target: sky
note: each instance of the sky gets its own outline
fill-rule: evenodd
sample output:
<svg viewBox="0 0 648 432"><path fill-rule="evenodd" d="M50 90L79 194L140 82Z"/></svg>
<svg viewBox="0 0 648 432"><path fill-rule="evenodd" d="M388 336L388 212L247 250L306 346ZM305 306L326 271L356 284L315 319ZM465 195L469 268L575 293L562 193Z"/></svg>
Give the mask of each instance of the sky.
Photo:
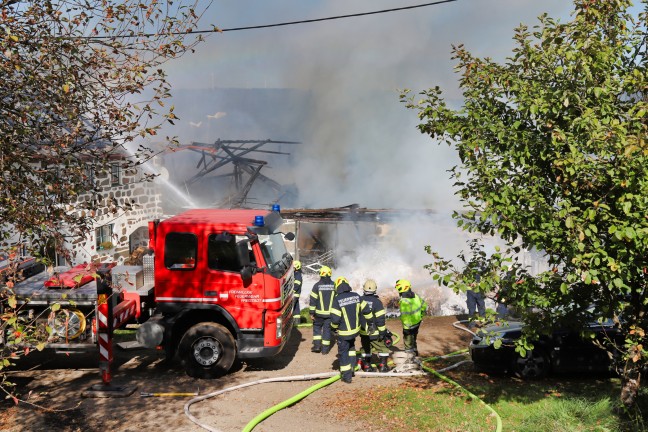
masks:
<svg viewBox="0 0 648 432"><path fill-rule="evenodd" d="M450 102L458 105L461 99L451 54L451 45L464 44L473 54L501 60L511 53L513 29L521 23L533 25L541 13L568 18L572 8L571 3L564 0L460 0L453 2L404 11L283 27L229 32L211 35L194 52L166 65L169 79L175 90L221 88L293 88L309 92L315 102L308 114L295 110L294 114L306 132L302 138L304 144L294 151L291 169L273 173L271 177L281 182L296 184L300 191L298 206L313 208L342 206L354 203L371 208L424 208L447 212L458 207L447 170L458 162L451 148L439 145L417 131L417 113L399 101L399 90L410 89L415 93L439 84ZM223 29L343 15L421 4L426 2L414 0L305 1L301 0L214 0L198 25L205 29L213 25ZM218 100L213 111L198 118L188 118L175 133L184 142L194 140L201 120L216 125L218 121L232 121L224 111L222 120L206 116L218 111Z"/></svg>

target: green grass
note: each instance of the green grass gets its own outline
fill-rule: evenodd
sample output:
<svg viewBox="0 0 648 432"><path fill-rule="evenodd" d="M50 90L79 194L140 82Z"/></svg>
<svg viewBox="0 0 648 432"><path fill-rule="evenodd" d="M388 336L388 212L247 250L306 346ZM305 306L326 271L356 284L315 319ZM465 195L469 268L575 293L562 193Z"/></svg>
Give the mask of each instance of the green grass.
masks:
<svg viewBox="0 0 648 432"><path fill-rule="evenodd" d="M307 324L308 323L312 323L312 321L310 317L310 313L309 308L308 309L307 307L300 310L300 315L301 323Z"/></svg>
<svg viewBox="0 0 648 432"><path fill-rule="evenodd" d="M642 391L636 411L628 415L620 415L617 408L621 382L617 378L599 377L556 377L546 380L526 382L502 375L492 376L475 372L468 366L462 370L448 372L447 376L467 389L493 408L501 416L504 431L527 432L574 432L595 431L628 432L648 431L648 424L641 413L648 413L648 391ZM385 431L413 430L482 432L496 430L496 419L486 407L455 387L432 376L413 379L398 387L378 387L363 397L354 399L364 418L375 423L377 412L382 423L378 429L367 429Z"/></svg>
<svg viewBox="0 0 648 432"><path fill-rule="evenodd" d="M369 400L365 397L361 407L368 421L375 418L375 412L380 413L380 421L384 422L378 430L391 431L421 431L425 430L434 431L476 431L495 430L495 419L488 416L488 412L478 403L449 388L441 388L402 387L383 391L378 397Z"/></svg>
<svg viewBox="0 0 648 432"><path fill-rule="evenodd" d="M613 404L609 398L603 398L594 402L583 399L575 398L574 399L550 400L544 400L529 406L529 410L521 417L519 431L536 431L540 430L555 431L596 431L620 430L620 423L612 413Z"/></svg>

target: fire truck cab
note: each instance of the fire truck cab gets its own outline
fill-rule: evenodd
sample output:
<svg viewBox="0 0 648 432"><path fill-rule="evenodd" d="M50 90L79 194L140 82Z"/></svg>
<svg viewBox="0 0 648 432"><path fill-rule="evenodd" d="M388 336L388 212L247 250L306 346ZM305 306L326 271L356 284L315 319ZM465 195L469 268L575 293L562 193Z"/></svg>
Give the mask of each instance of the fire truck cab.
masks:
<svg viewBox="0 0 648 432"><path fill-rule="evenodd" d="M137 340L146 347L164 347L168 358L178 355L189 376L200 378L210 378L222 375L230 369L237 357L241 359L276 355L284 347L292 328L293 279L292 257L285 247L284 236L292 241L294 234L279 232L283 220L277 211L204 209L190 210L165 220L149 222L149 247L154 254L154 285L153 296L143 308L148 308L152 316L137 329Z"/></svg>

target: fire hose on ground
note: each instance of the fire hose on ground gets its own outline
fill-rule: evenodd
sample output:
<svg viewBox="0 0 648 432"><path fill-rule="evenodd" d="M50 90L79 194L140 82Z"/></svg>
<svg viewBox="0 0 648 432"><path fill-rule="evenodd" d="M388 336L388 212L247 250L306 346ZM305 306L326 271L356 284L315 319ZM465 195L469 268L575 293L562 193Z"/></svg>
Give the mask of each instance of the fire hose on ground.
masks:
<svg viewBox="0 0 648 432"><path fill-rule="evenodd" d="M314 392L335 382L341 378L339 372L321 373L263 379L235 386L193 398L185 404L184 409L185 415L195 424L211 432L221 432L223 431L202 423L190 413L190 407L195 403L232 391L260 384L280 382L305 381L326 378L326 379L290 398L264 411L249 422L242 432L250 432L260 423L275 413L298 402ZM495 410L474 394L462 386L441 373L455 368L470 362L470 360L463 360L445 368L435 370L421 364L423 370L456 387L473 399L478 401L489 410L496 419L496 432L501 432L502 426L501 418ZM420 375L425 373L399 372L355 372L355 376L368 378L397 377L401 378ZM468 350L464 349L441 356L426 358L421 362L428 362L451 357L464 355ZM468 332L474 335L472 331L464 327L454 325L463 321L458 321L452 325L457 328ZM399 335L393 334L394 344L400 340ZM299 324L305 327L311 324Z"/></svg>
<svg viewBox="0 0 648 432"><path fill-rule="evenodd" d="M263 379L231 387L194 398L190 400L185 404L184 409L185 414L192 422L205 429L211 432L222 432L222 431L202 423L194 416L190 412L190 408L192 404L232 391L260 384L279 382L285 382L311 380L327 378L325 381L323 381L290 399L295 399L295 402L302 399L311 393L340 379L339 372L328 372L324 373L292 376ZM282 408L273 410L271 408L272 412L268 416ZM268 417L266 416L258 422Z"/></svg>
<svg viewBox="0 0 648 432"><path fill-rule="evenodd" d="M498 413L489 405L477 396L461 385L441 373L458 367L463 364L472 362L469 360L463 360L448 367L437 370L432 369L422 364L423 369L433 375L457 388L466 394L472 399L477 401L485 407L496 419L496 432L501 432L502 428L502 420ZM422 361L424 362L428 362L460 355L467 352L467 348L456 352L441 356L427 358Z"/></svg>

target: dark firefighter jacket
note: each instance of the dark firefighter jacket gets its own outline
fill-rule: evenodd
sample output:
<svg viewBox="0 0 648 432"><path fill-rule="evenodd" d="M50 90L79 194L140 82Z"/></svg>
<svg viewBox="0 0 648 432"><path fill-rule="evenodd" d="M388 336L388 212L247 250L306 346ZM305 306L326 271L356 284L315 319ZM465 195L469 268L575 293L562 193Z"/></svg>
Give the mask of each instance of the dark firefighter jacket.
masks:
<svg viewBox="0 0 648 432"><path fill-rule="evenodd" d="M302 271L300 270L295 270L294 275L294 295L296 299L299 299L301 294L302 284Z"/></svg>
<svg viewBox="0 0 648 432"><path fill-rule="evenodd" d="M373 319L372 313L369 306L357 293L351 292L351 288L346 282L342 282L337 289L337 295L335 296L331 310L331 328L338 331L338 337L343 338L354 338L359 334L360 328L365 322Z"/></svg>
<svg viewBox="0 0 648 432"><path fill-rule="evenodd" d="M333 303L333 299L335 295L335 290L334 283L330 276L321 277L319 281L314 285L310 295L309 306L310 314L320 317L329 318L331 307Z"/></svg>
<svg viewBox="0 0 648 432"><path fill-rule="evenodd" d="M365 325L360 330L360 335L369 335L373 341L379 338L377 337L386 331L386 323L385 319L386 313L384 306L378 296L374 294L366 294L361 297L361 300L367 303L372 313L372 320L367 320Z"/></svg>

